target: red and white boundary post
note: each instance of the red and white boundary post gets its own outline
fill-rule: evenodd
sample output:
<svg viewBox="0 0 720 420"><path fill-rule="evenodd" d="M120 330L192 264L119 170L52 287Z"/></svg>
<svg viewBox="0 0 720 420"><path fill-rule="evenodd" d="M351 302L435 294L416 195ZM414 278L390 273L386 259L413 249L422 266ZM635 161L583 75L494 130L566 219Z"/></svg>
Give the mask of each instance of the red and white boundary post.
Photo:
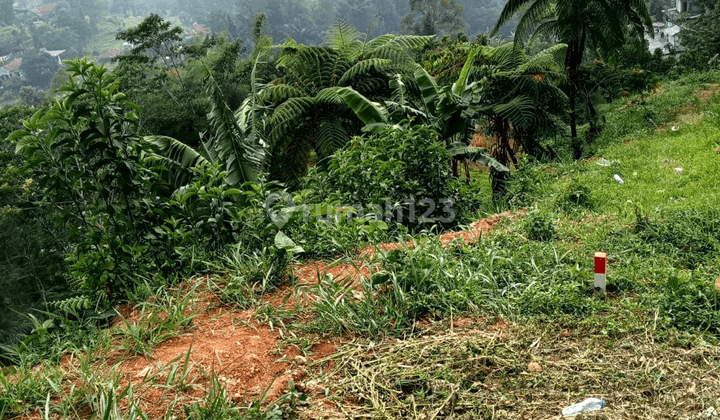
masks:
<svg viewBox="0 0 720 420"><path fill-rule="evenodd" d="M595 274L594 277L594 288L600 288L604 293L606 289L606 267L607 253L603 252L595 252L594 257Z"/></svg>

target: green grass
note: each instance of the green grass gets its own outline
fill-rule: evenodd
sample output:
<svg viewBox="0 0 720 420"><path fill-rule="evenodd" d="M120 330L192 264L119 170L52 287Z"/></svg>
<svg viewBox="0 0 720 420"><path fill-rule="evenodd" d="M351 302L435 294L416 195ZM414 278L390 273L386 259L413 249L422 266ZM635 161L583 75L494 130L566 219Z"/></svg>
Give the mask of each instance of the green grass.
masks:
<svg viewBox="0 0 720 420"><path fill-rule="evenodd" d="M666 84L665 89L628 108L621 102L609 107L606 130L588 151L614 164L602 167L593 159L578 162L522 163L515 174L509 202L483 205L477 212L525 208L528 212L505 219L476 245L442 246L435 234L397 235L402 242L413 239L422 246L379 253L370 262L371 278L357 283L326 280L313 287L302 286L302 293L315 297L312 318L297 315L308 308L279 309L262 301L262 294L273 290L284 278L286 261L277 262L269 250L251 252L239 243L214 269L224 275L207 278L208 287L223 303L254 310L258 321L282 328L286 343L308 354L317 333L336 335L350 333L353 342L324 361L313 362L329 389L326 400L344 405L344 416L396 418L550 418L563 407L589 396L606 396L610 405L600 418L667 418L671 415L699 413L717 403L716 371L719 362L720 302L713 282L720 277L720 206L717 183L720 173L720 98L702 101L694 94L718 77L712 73ZM68 376L50 362L43 370L31 368L38 358L22 358L16 371L0 378L0 414L17 415L40 409L69 418L82 418L84 410L131 419L143 413L118 410L118 397L131 408L136 394L150 387L181 391L196 391L185 354L168 365L166 379L120 390L112 369L99 373L91 368L92 354L104 354L111 341L96 338L71 376L82 379L69 393L57 386ZM191 323L196 289L138 289L140 317L113 330L127 354L148 354L161 341L187 331ZM282 413L294 416L306 399L294 386L276 406L264 408L262 398L242 408L232 403L215 377L202 397L193 405L171 407L168 416L183 410L188 418L274 418ZM338 262L364 263L345 254L362 247L369 236L340 224L317 224L289 230L313 257L341 257ZM593 252L608 251L608 294L593 290ZM34 331L49 352L68 350L49 325ZM454 331L453 320L472 318L469 330ZM542 364L543 372L528 372L530 360ZM497 326L498 318L508 322L507 330ZM616 173L626 181L621 186L612 177ZM63 398L47 403L49 395ZM322 364L335 359L335 368Z"/></svg>
<svg viewBox="0 0 720 420"><path fill-rule="evenodd" d="M378 261L383 269L361 285L363 300L349 298L351 285L330 285L318 291L320 299L316 307L316 328L339 332L350 331L372 336L403 335L414 330L416 323L427 316L437 320L456 314L503 316L513 320L542 319L574 325L592 319L603 325L601 318L612 313L616 334L642 330L651 320L659 330L658 337L674 329L720 336L720 307L713 281L720 276L720 202L716 183L720 172L720 155L714 151L720 145L719 98L700 99L696 92L709 87L707 76L693 76L682 81L668 84L665 89L630 107L618 102L610 114L606 132L598 140L597 157L586 161L535 164L523 161L511 186L510 208L530 208L528 215L510 220L474 247L442 247L434 237L415 237L424 246L381 254ZM609 252L608 296L593 293L593 255L596 250ZM598 157L613 162L609 167L596 164ZM618 174L626 181L621 185L612 178Z"/></svg>
<svg viewBox="0 0 720 420"><path fill-rule="evenodd" d="M618 160L620 163L607 167L602 167L593 162L587 162L574 181L588 186L598 202L598 211L607 214L626 215L629 209L635 211L627 202L633 203L651 213L663 210L675 210L691 208L718 208L720 204L717 180L720 175L720 156L714 151L720 144L720 130L712 123L704 121L696 125L679 125L679 131L664 130L608 149L601 154L607 161ZM618 174L626 182L621 185L613 179L613 174ZM682 168L682 175L676 172L675 168Z"/></svg>

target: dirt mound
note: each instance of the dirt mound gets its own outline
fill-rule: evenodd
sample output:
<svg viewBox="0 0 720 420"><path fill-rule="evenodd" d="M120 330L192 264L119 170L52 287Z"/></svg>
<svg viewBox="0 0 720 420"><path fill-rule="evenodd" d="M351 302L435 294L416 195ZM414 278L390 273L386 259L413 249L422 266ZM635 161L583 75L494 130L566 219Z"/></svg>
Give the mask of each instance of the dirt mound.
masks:
<svg viewBox="0 0 720 420"><path fill-rule="evenodd" d="M289 380L300 381L308 375L298 347L284 345L280 331L252 321L253 311L237 312L224 306L205 310L193 320L194 328L185 335L167 340L153 349L152 354L128 358L119 364L119 370L122 375L121 386L126 387L132 383L141 408L151 418L161 418L170 410L183 404L191 404L200 400L212 386L215 379L226 389L229 397L236 403L246 402L265 396L267 402L275 401L287 391ZM318 359L334 352L336 344L328 340L320 340L309 349L314 355L310 359ZM134 313L129 318L137 318Z"/></svg>
<svg viewBox="0 0 720 420"><path fill-rule="evenodd" d="M511 211L507 211L473 222L470 226L468 230L447 232L439 236L439 239L443 247L446 247L454 241L461 238L466 245L474 245L482 235L487 233L495 227L499 223L501 219L524 214L521 210L514 214ZM385 243L367 247L360 252L360 256L367 257L371 257L375 255L376 249L385 252L396 249L408 249L413 248L419 244L412 240L405 243L398 242L396 243Z"/></svg>

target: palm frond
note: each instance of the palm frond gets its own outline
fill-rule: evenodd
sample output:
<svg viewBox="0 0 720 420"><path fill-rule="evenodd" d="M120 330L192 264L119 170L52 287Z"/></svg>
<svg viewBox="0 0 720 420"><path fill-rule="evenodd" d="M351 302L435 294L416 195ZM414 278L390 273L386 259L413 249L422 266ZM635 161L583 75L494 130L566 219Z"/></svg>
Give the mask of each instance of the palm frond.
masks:
<svg viewBox="0 0 720 420"><path fill-rule="evenodd" d="M502 26L503 26L528 3L533 0L509 0L505 5L502 10L495 25L490 34L491 37L496 35L499 31Z"/></svg>
<svg viewBox="0 0 720 420"><path fill-rule="evenodd" d="M338 91L339 88L334 87L330 87L322 90L316 95L314 100L315 104L320 105L318 104L328 105L340 108L345 106L345 103L342 97L339 96Z"/></svg>
<svg viewBox="0 0 720 420"><path fill-rule="evenodd" d="M493 106L493 111L504 119L510 121L515 126L521 128L526 128L532 125L535 118L535 105L531 98L523 95L524 96L518 96L505 103L499 104Z"/></svg>
<svg viewBox="0 0 720 420"><path fill-rule="evenodd" d="M260 91L258 98L262 103L268 103L281 102L290 98L307 96L307 94L297 87L286 84L280 84L276 85L271 85Z"/></svg>
<svg viewBox="0 0 720 420"><path fill-rule="evenodd" d="M383 35L385 36L380 36L368 42L366 49L367 52L372 54L384 49L396 49L398 48L406 51L419 50L424 48L436 38L434 35L427 36L409 35Z"/></svg>
<svg viewBox="0 0 720 420"><path fill-rule="evenodd" d="M517 44L524 45L527 40L534 31L538 25L538 23L555 16L555 10L554 6L555 0L535 0L524 13L519 22L515 30L514 42Z"/></svg>
<svg viewBox="0 0 720 420"><path fill-rule="evenodd" d="M557 44L540 52L533 56L528 58L526 62L517 67L517 71L522 73L541 72L545 73L549 72L553 72L553 75L559 76L564 70L564 62L567 49L567 44Z"/></svg>
<svg viewBox="0 0 720 420"><path fill-rule="evenodd" d="M349 22L340 18L331 26L327 30L324 37L324 44L329 47L341 51L344 55L348 55L352 56L357 55L362 47L362 43L360 40L360 32Z"/></svg>
<svg viewBox="0 0 720 420"><path fill-rule="evenodd" d="M350 86L355 80L371 71L371 70L388 66L393 63L390 59L371 58L369 59L363 60L356 63L345 72L337 83L337 86Z"/></svg>
<svg viewBox="0 0 720 420"><path fill-rule="evenodd" d="M560 24L556 18L551 18L539 23L529 41L532 42L538 39L542 39L544 37L559 37L560 33Z"/></svg>
<svg viewBox="0 0 720 420"><path fill-rule="evenodd" d="M289 131L297 128L314 108L315 104L313 98L304 97L299 98L291 98L284 102L275 109L269 121L272 128L270 136L272 142L277 142L279 138L288 135Z"/></svg>
<svg viewBox="0 0 720 420"><path fill-rule="evenodd" d="M326 118L321 120L318 128L316 149L318 152L320 158L331 156L336 150L344 146L349 139L349 135L342 122L336 119Z"/></svg>
<svg viewBox="0 0 720 420"><path fill-rule="evenodd" d="M495 48L487 49L485 55L488 60L498 66L500 70L514 71L525 62L526 56L522 48L510 43L511 44L505 44Z"/></svg>

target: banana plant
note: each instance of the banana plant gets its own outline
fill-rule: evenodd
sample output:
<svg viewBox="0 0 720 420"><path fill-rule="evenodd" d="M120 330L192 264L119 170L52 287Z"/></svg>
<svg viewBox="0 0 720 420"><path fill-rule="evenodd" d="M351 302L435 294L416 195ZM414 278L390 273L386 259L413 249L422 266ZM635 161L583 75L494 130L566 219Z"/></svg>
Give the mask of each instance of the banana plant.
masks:
<svg viewBox="0 0 720 420"><path fill-rule="evenodd" d="M453 161L453 174L458 177L457 163L461 161L473 160L490 167L498 172L509 173L510 169L487 154L485 148L469 147L469 141L474 129L473 123L476 117L472 113L471 103L475 83L468 83L469 75L474 60L479 50L471 50L458 78L452 86L444 87L438 86L434 78L420 65L416 65L413 73L414 81L420 90L420 100L414 103L407 98L405 84L400 75L396 75L390 82L390 86L393 90L392 98L382 103L372 101L350 87L339 88L338 94L348 106L365 125L364 132L379 133L388 126L397 125L406 120L411 119L413 124L423 124L433 127L439 134L439 140L444 142Z"/></svg>
<svg viewBox="0 0 720 420"><path fill-rule="evenodd" d="M210 108L207 117L213 131L207 135L201 132L201 138L208 138L202 143L199 151L173 138L162 136L147 136L143 139L153 149L144 157L151 163L165 168L169 185L176 189L188 183L196 175L191 168L206 162L220 162L228 174L225 179L228 186L237 187L251 181L256 181L265 170L267 158L267 149L265 139L262 134L265 128L265 121L262 114L263 110L259 97L265 86L257 82L257 70L272 46L271 40L264 38L257 39L256 51L252 60L251 81L252 91L237 110L233 112L224 100L219 87L215 81L209 68L205 67L204 82L210 103Z"/></svg>

